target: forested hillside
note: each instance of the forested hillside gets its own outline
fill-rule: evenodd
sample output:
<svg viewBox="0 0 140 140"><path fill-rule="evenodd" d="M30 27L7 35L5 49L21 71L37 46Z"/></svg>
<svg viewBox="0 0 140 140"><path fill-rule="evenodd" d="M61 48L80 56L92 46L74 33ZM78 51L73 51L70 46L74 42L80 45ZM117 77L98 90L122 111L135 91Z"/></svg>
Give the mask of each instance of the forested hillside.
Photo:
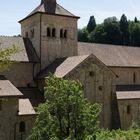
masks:
<svg viewBox="0 0 140 140"><path fill-rule="evenodd" d="M127 17L123 14L119 20L115 17L111 17L107 18L100 24L96 24L96 20L95 20L94 16L91 16L87 25L87 26L81 29L78 29L78 41L82 42L99 43L108 44L121 45L132 46L136 46L140 47L140 21L135 17L133 21L127 19Z"/></svg>

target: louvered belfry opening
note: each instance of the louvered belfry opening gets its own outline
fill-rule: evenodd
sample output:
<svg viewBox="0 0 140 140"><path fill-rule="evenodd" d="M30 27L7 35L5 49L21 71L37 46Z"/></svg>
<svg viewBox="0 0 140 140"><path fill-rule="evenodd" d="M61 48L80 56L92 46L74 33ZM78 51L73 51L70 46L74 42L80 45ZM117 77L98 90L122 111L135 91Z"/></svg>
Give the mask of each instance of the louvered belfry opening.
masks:
<svg viewBox="0 0 140 140"><path fill-rule="evenodd" d="M56 0L41 0L41 6L43 4L46 12L50 13L54 13L56 8L56 4L57 4Z"/></svg>

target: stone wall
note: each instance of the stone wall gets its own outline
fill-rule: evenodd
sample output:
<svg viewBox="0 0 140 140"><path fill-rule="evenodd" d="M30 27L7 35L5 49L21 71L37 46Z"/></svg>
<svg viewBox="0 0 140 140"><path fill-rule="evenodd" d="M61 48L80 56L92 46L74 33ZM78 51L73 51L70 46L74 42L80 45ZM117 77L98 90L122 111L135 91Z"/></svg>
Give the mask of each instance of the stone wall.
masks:
<svg viewBox="0 0 140 140"><path fill-rule="evenodd" d="M92 103L98 103L102 105L102 111L100 115L100 126L106 128L112 128L112 102L114 99L115 98L116 100L115 89L115 78L116 80L115 74L114 74L107 68L98 61L94 62L93 62L89 60L88 62L85 62L72 71L66 78L75 79L73 80L78 80L82 83L84 91L85 97Z"/></svg>
<svg viewBox="0 0 140 140"><path fill-rule="evenodd" d="M53 15L41 14L35 14L35 15L23 21L22 21L21 25L22 31L22 36L26 37L26 33L28 32L28 36L32 42L34 47L35 47L37 53L41 58L41 65L42 69L46 67L47 65L51 63L57 58L72 56L77 55L77 19L75 18L70 17ZM60 37L60 31L62 28L63 32L63 37ZM34 28L34 37L31 36L31 30L33 30ZM48 36L47 29L48 27L50 31L50 36ZM53 37L52 32L53 28L55 31L54 35ZM66 37L64 37L64 33L66 30ZM41 49L40 47L41 45Z"/></svg>
<svg viewBox="0 0 140 140"><path fill-rule="evenodd" d="M16 121L17 118L16 118L18 110L18 98L1 98L0 100L1 104L0 117L0 140L13 140L14 136L14 125Z"/></svg>
<svg viewBox="0 0 140 140"><path fill-rule="evenodd" d="M122 129L129 129L132 124L132 122L135 122L139 127L140 125L140 99L133 99L131 100L118 100L119 114L120 114L121 126Z"/></svg>
<svg viewBox="0 0 140 140"><path fill-rule="evenodd" d="M8 69L2 72L0 72L0 74L5 76L14 86L19 87L27 87L28 84L30 84L30 86L35 86L35 84L33 80L33 64L31 63L16 63L12 65L8 68Z"/></svg>
<svg viewBox="0 0 140 140"><path fill-rule="evenodd" d="M117 80L116 78L117 82L116 80L117 85L136 85L138 84L139 86L140 82L140 68L134 68L120 67L110 67L111 70L115 72L118 76Z"/></svg>
<svg viewBox="0 0 140 140"><path fill-rule="evenodd" d="M19 106L18 98L14 97L16 98L0 98L0 140L25 140L29 134L33 126L35 119L35 115L29 116L28 115L22 116L18 116L18 104ZM19 129L20 122L24 122L23 121L25 122L25 132L23 133L20 132Z"/></svg>

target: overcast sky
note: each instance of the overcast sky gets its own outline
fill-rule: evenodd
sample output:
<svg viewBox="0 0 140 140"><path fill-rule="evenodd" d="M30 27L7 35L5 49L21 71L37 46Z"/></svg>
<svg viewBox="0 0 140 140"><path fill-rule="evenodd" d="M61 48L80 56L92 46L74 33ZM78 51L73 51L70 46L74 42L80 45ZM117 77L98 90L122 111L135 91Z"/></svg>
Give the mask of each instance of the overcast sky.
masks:
<svg viewBox="0 0 140 140"><path fill-rule="evenodd" d="M76 15L81 17L81 18L78 23L78 27L81 28L86 25L88 21L90 16L93 15L95 16L97 23L101 23L106 17L117 16L118 20L123 13L129 18L127 19L134 19L135 15L139 20L140 18L140 0L58 0L57 2L71 12ZM39 5L41 0L1 0L0 9L0 35L15 35L20 34L20 26L18 22L20 20L30 13L35 7Z"/></svg>

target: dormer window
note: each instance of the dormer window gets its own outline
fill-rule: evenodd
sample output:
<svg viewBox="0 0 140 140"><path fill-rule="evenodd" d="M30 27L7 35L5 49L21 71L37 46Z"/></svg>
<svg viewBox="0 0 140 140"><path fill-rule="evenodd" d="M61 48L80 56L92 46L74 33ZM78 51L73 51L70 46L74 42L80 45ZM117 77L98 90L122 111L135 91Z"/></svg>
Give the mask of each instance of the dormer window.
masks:
<svg viewBox="0 0 140 140"><path fill-rule="evenodd" d="M49 27L47 29L47 37L51 37L51 31Z"/></svg>
<svg viewBox="0 0 140 140"><path fill-rule="evenodd" d="M56 37L56 29L54 27L52 30L52 37Z"/></svg>

